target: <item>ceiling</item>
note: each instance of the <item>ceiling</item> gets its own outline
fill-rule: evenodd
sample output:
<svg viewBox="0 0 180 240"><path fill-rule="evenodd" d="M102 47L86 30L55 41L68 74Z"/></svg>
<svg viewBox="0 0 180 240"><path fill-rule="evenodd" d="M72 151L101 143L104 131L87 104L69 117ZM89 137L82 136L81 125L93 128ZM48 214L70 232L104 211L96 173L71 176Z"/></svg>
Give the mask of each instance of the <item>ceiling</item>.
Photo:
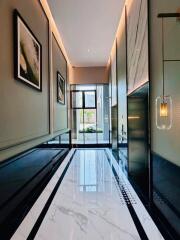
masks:
<svg viewBox="0 0 180 240"><path fill-rule="evenodd" d="M115 37L119 22L122 10L124 0L47 0L53 16L59 31L65 48L69 59L72 66L80 67L97 66L103 66L107 65L111 50Z"/></svg>

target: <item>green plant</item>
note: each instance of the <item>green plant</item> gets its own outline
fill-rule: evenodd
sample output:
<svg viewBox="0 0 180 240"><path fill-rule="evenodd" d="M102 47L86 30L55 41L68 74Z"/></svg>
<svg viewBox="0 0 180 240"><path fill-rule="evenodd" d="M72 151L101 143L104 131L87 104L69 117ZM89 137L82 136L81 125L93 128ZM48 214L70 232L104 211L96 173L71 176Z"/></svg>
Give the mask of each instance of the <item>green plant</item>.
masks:
<svg viewBox="0 0 180 240"><path fill-rule="evenodd" d="M89 127L85 128L81 130L79 130L79 133L103 133L102 129L98 128L96 129L92 127Z"/></svg>

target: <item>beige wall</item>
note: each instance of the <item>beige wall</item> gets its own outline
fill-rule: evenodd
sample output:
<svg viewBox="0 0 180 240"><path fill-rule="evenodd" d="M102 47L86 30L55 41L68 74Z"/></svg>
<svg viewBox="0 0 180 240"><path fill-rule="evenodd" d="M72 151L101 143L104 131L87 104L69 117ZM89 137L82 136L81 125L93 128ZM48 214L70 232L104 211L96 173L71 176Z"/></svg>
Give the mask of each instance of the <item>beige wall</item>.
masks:
<svg viewBox="0 0 180 240"><path fill-rule="evenodd" d="M122 124L124 132L123 137L127 138L127 83L126 64L126 20L125 7L123 10L121 19L120 24L120 29L119 33L117 37L117 72L118 92L118 120L119 140L122 135Z"/></svg>
<svg viewBox="0 0 180 240"><path fill-rule="evenodd" d="M48 22L39 4L40 3L28 1L26 4L22 4L22 1L12 1L1 1L0 6L0 13L1 36L0 47L1 51L0 64L1 69L0 80L0 96L1 94L0 109L0 148L6 148L12 145L35 138L49 134L49 105L48 101L49 89L49 76L48 53L48 36L49 32L48 27ZM19 11L23 18L28 24L30 28L38 39L42 46L42 92L39 92L14 79L14 74L13 69L14 65L13 52L14 47L13 42L13 11L15 8ZM34 15L32 19L32 11ZM40 27L42 31L38 31Z"/></svg>
<svg viewBox="0 0 180 240"><path fill-rule="evenodd" d="M111 79L112 95L111 102L112 106L116 106L117 104L117 73L116 75L117 71L117 61L116 57L117 57L116 55L117 51L116 46L116 42L114 42L114 43L111 54Z"/></svg>
<svg viewBox="0 0 180 240"><path fill-rule="evenodd" d="M127 3L127 45L128 49L127 54L128 79L128 91L129 93L137 88L149 80L148 77L148 31L147 4L147 0L128 0Z"/></svg>
<svg viewBox="0 0 180 240"><path fill-rule="evenodd" d="M150 63L151 70L150 74L151 78L151 118L152 130L151 128L152 149L156 154L160 155L166 159L179 166L180 166L180 162L179 158L180 154L180 149L179 145L180 141L180 94L180 30L180 21L178 21L174 18L166 18L164 21L164 35L165 65L165 95L169 95L172 97L173 105L173 121L172 128L167 131L157 129L155 122L155 101L156 97L162 95L162 46L161 42L162 40L161 19L157 18L158 13L169 12L176 12L180 5L179 0L175 0L171 1L167 0L159 1L161 0L152 0L150 4L150 50L150 54L151 58Z"/></svg>
<svg viewBox="0 0 180 240"><path fill-rule="evenodd" d="M53 35L52 43L52 47L53 65L53 97L54 101L53 118L53 130L55 133L64 129L67 129L67 97L65 100L65 105L63 105L57 102L57 71L59 71L67 83L67 63L62 53L54 36Z"/></svg>
<svg viewBox="0 0 180 240"><path fill-rule="evenodd" d="M70 84L95 84L108 83L108 72L107 67L72 67L72 68L70 72L70 80L69 78Z"/></svg>
<svg viewBox="0 0 180 240"><path fill-rule="evenodd" d="M39 1L33 1L29 0L25 1L19 0L0 0L0 30L1 34L0 47L1 51L0 58L0 134L0 161L12 156L20 152L28 149L53 137L53 114L53 109L57 110L54 106L57 104L51 100L53 92L49 90L53 88L53 81L51 81L52 74L50 73L53 68L52 62L52 58L48 56L53 56L51 49L51 29L49 29L49 22L43 10ZM39 92L14 79L14 57L13 53L14 49L13 36L13 9L17 9L39 41L42 46L42 92ZM58 109L58 116L62 120L66 115ZM64 131L67 125L58 126L59 133ZM61 56L56 56L58 62L62 62ZM64 75L64 65L61 70Z"/></svg>

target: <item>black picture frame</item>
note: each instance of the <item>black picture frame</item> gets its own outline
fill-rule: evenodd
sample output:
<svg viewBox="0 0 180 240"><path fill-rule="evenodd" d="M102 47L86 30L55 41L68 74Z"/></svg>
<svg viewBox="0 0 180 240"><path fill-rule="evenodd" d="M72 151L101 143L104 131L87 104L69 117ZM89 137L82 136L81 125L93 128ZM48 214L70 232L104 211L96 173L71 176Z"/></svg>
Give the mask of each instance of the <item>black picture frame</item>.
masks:
<svg viewBox="0 0 180 240"><path fill-rule="evenodd" d="M66 87L65 80L62 75L61 75L59 71L57 71L57 102L63 105L65 105L66 91Z"/></svg>
<svg viewBox="0 0 180 240"><path fill-rule="evenodd" d="M13 16L14 32L14 74L15 79L22 82L30 87L39 91L42 91L42 46L32 31L24 20L21 16L19 12L15 8Z"/></svg>

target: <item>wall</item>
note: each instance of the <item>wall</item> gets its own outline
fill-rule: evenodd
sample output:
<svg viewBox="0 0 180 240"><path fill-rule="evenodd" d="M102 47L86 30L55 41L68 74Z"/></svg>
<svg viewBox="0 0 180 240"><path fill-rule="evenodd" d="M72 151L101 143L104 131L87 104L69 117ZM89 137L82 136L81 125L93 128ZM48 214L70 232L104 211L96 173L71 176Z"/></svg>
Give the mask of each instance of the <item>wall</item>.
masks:
<svg viewBox="0 0 180 240"><path fill-rule="evenodd" d="M111 68L111 64L109 64L108 67L108 73L109 89L109 134L110 132L109 137L109 141L111 145L112 143L112 108L111 110L112 104L112 75Z"/></svg>
<svg viewBox="0 0 180 240"><path fill-rule="evenodd" d="M138 87L149 80L148 77L148 32L147 9L147 0L129 0L126 5L127 9L127 49L128 83L128 92L131 92Z"/></svg>
<svg viewBox="0 0 180 240"><path fill-rule="evenodd" d="M163 77L162 62L162 24L161 19L157 18L158 13L175 13L180 6L179 0L167 1L169 0L152 0L150 3L149 13L150 17L150 66L151 88L151 137L153 173L153 201L176 231L180 232L180 209L179 205L180 187L180 159L179 161L180 151L179 145L180 139L180 109L179 105L180 101L180 93L179 95L180 83L180 21L177 21L176 18L168 18L164 19L164 50L165 54L164 58L165 62L164 66L165 78L165 95L171 95L173 102L173 121L172 128L167 131L157 129L155 122L155 101L156 97L162 95L162 81Z"/></svg>
<svg viewBox="0 0 180 240"><path fill-rule="evenodd" d="M114 43L111 53L111 57L112 87L112 106L116 106L116 89L118 86L118 125L116 129L118 128L119 141L122 142L122 124L123 126L124 138L124 142L126 142L127 134L127 95L145 83L149 81L148 62L148 37L147 4L147 0L128 0L125 2L126 12L124 7L116 35L117 43L117 52ZM116 58L116 53L117 55L117 61Z"/></svg>
<svg viewBox="0 0 180 240"><path fill-rule="evenodd" d="M49 21L45 14L39 1L26 1L26 2L19 0L0 0L0 26L1 36L0 47L1 51L0 60L0 94L1 98L0 105L0 161L12 156L20 152L28 149L53 137L53 119L52 110L54 107L53 101L51 101L52 93L51 69L52 65L51 58L51 30L49 27ZM37 38L42 46L42 92L39 92L14 79L14 66L13 53L14 49L13 34L13 9L17 9Z"/></svg>
<svg viewBox="0 0 180 240"><path fill-rule="evenodd" d="M52 44L52 48L53 64L53 94L54 104L53 119L54 121L53 130L55 133L64 129L67 129L68 125L67 127L67 100L66 98L65 105L63 105L57 102L57 71L59 71L67 83L67 63L55 38L53 34ZM67 85L66 87L66 92L67 90Z"/></svg>
<svg viewBox="0 0 180 240"><path fill-rule="evenodd" d="M173 123L172 128L168 131L161 131L156 128L155 121L152 121L152 150L165 158L179 166L180 166L180 162L178 157L180 154L179 142L180 138L179 134L180 128L179 122L180 120L180 111L179 107L180 99L179 91L176 90L180 88L180 48L179 44L180 40L180 22L173 18L164 19L164 40L165 60L170 60L165 62L165 94L171 95L173 102ZM162 39L161 28L161 19L157 18L157 14L161 12L176 12L180 5L178 0L173 0L169 5L169 1L165 0L162 5L161 1L152 1L151 6L151 69L152 95L151 93L152 107L152 118L155 119L155 101L156 97L162 95L162 50L161 43Z"/></svg>
<svg viewBox="0 0 180 240"><path fill-rule="evenodd" d="M111 54L111 70L110 68L111 74L111 117L112 135L112 139L111 137L112 143L112 147L113 149L117 149L118 145L118 111L117 94L117 53L116 42L114 42L114 43Z"/></svg>
<svg viewBox="0 0 180 240"><path fill-rule="evenodd" d="M99 84L108 83L108 71L106 67L72 67L70 74L69 80L70 84Z"/></svg>
<svg viewBox="0 0 180 240"><path fill-rule="evenodd" d="M112 106L116 106L117 104L117 52L116 43L115 41L112 49L111 58L111 75L112 77L111 82L112 86L110 87L112 87L111 92L112 90Z"/></svg>
<svg viewBox="0 0 180 240"><path fill-rule="evenodd" d="M126 11L124 7L122 14L120 24L120 29L117 36L117 69L118 99L118 127L119 143L127 143L127 66L126 61L127 63L126 50Z"/></svg>
<svg viewBox="0 0 180 240"><path fill-rule="evenodd" d="M1 131L0 140L0 148L6 148L17 143L45 135L49 134L49 126L48 117L49 113L48 96L49 88L48 47L48 22L40 6L36 3L30 4L29 2L23 6L19 1L3 1L1 4L1 16L3 20L1 23L2 36L3 36L1 43L1 60L0 64L1 68L1 104L0 133ZM13 25L12 23L13 11L16 7L17 8L34 33L42 44L42 60L43 58L42 67L42 77L43 81L42 88L42 93L30 88L18 81L14 80L13 71ZM34 16L33 21L31 15L30 11L34 11ZM42 31L37 30L41 27ZM6 27L2 26L6 23ZM39 113L39 108L42 111ZM45 123L42 125L42 120Z"/></svg>
<svg viewBox="0 0 180 240"><path fill-rule="evenodd" d="M167 227L170 231L172 227L171 234L180 234L180 208L179 204L180 188L180 159L179 161L180 151L179 145L180 139L180 109L179 105L180 101L180 96L179 92L180 86L180 21L172 18L165 19L164 30L164 45L165 57L164 55L165 91L165 95L171 95L173 102L173 124L171 129L167 131L158 130L155 121L155 101L156 97L162 95L162 48L161 41L162 37L161 20L157 18L158 13L177 12L180 6L179 0L175 0L171 1L167 0L153 0L149 1L139 0L126 0L127 18L127 31L125 34L125 27L123 27L123 14L122 16L116 37L117 39L117 69L118 91L118 121L119 135L122 124L127 122L121 120L121 114L125 113L126 97L126 89L125 79L128 79L128 95L148 81L150 72L150 81L151 135L151 161L148 163L151 168L152 184L151 188L152 198L155 208L160 210L160 216L164 216L163 221L171 223ZM148 25L148 20L147 1L149 4L149 28ZM127 45L124 43L127 37ZM125 64L127 61L127 73ZM110 93L112 87L110 82ZM114 77L110 75L110 80ZM114 68L111 64L110 68ZM111 69L110 73L114 72ZM114 118L113 113L111 117Z"/></svg>

